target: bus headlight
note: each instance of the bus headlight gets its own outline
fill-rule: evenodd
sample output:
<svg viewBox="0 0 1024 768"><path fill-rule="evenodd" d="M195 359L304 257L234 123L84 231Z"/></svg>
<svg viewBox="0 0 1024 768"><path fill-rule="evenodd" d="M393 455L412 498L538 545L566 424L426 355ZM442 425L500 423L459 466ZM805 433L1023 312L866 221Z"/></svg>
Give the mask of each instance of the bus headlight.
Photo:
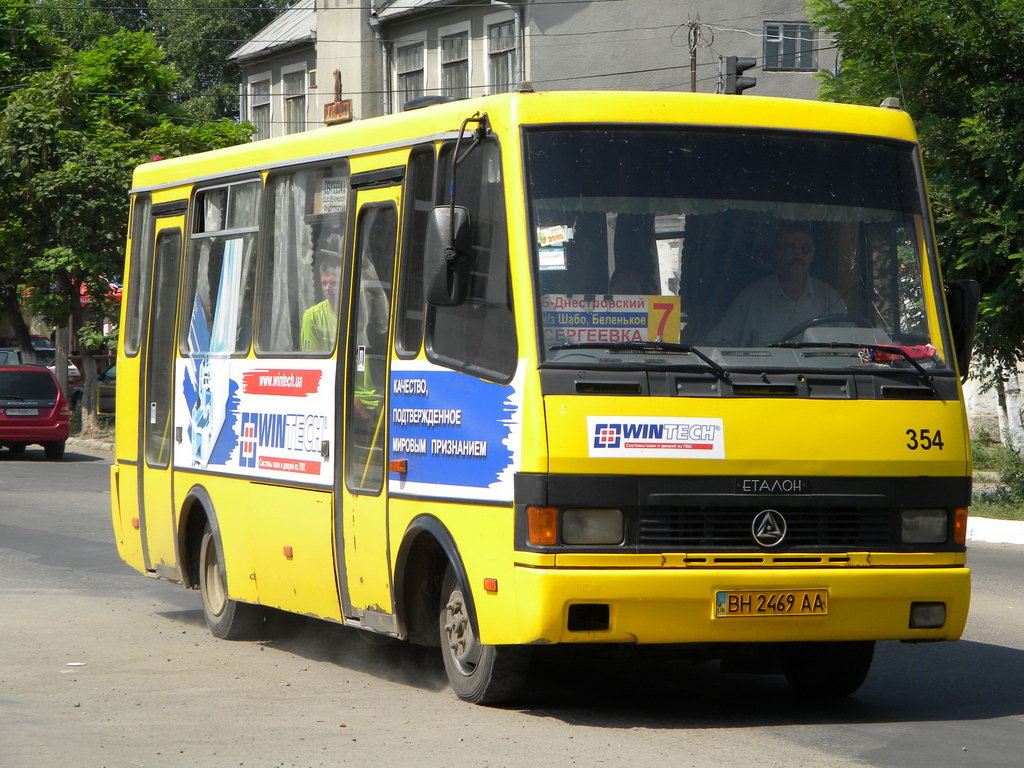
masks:
<svg viewBox="0 0 1024 768"><path fill-rule="evenodd" d="M941 509L918 509L914 510L903 510L901 514L901 538L903 543L912 544L935 543L944 543L947 538L948 514L947 510Z"/></svg>
<svg viewBox="0 0 1024 768"><path fill-rule="evenodd" d="M591 545L606 544L620 544L623 539L623 515L620 509L599 509L575 509L565 510L562 514L562 539L565 544Z"/></svg>

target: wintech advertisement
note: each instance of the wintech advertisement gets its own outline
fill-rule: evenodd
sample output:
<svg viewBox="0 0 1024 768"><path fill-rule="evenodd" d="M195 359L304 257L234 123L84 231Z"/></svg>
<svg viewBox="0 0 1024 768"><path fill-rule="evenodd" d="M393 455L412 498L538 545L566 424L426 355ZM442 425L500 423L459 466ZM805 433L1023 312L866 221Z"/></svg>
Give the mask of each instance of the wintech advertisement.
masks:
<svg viewBox="0 0 1024 768"><path fill-rule="evenodd" d="M327 485L333 483L333 453L335 449L334 388L334 361L325 360L216 359L205 355L178 361L177 377L176 429L175 466L184 469L198 469Z"/></svg>

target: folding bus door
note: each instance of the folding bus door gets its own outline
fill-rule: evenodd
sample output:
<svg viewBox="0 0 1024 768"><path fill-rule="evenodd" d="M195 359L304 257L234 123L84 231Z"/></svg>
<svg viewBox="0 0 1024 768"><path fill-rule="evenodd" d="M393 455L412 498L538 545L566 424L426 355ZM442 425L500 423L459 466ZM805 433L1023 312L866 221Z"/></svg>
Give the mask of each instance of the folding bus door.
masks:
<svg viewBox="0 0 1024 768"><path fill-rule="evenodd" d="M139 515L146 569L175 580L179 578L174 533L175 527L172 486L173 375L176 352L175 334L184 220L183 215L157 219L154 234L154 260L149 324L143 348L144 355L141 371L139 419Z"/></svg>
<svg viewBox="0 0 1024 768"><path fill-rule="evenodd" d="M387 477L388 367L400 186L360 189L357 175L351 181L357 195L352 273L352 291L344 397L344 472L339 509L339 571L347 616L367 626L386 631L395 630L390 579L386 481Z"/></svg>

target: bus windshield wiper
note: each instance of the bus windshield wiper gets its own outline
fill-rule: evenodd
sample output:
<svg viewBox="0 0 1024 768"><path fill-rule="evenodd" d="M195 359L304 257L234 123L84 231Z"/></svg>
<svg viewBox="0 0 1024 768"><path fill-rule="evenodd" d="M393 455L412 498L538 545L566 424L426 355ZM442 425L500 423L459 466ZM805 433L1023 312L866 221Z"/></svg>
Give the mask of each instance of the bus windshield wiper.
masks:
<svg viewBox="0 0 1024 768"><path fill-rule="evenodd" d="M568 342L551 346L550 351L555 351L577 349L603 349L612 352L623 352L655 354L665 353L688 354L693 354L708 366L718 379L729 382L729 373L721 365L699 349L689 344L685 344L655 341L645 341L641 342Z"/></svg>
<svg viewBox="0 0 1024 768"><path fill-rule="evenodd" d="M870 349L876 351L880 351L901 356L911 364L928 387L934 389L934 380L927 370L904 349L897 346L886 345L871 343L845 342L826 342L779 342L768 344L769 347L784 348L825 348L848 349Z"/></svg>

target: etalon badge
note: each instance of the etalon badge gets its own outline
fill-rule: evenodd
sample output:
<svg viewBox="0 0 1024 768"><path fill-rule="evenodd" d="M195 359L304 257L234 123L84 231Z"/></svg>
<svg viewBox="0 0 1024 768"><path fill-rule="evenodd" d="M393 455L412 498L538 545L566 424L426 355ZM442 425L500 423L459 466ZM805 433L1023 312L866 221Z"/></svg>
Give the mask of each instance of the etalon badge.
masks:
<svg viewBox="0 0 1024 768"><path fill-rule="evenodd" d="M781 543L787 533L787 525L784 517L775 509L765 509L756 515L753 520L751 529L754 540L763 547L773 547Z"/></svg>

